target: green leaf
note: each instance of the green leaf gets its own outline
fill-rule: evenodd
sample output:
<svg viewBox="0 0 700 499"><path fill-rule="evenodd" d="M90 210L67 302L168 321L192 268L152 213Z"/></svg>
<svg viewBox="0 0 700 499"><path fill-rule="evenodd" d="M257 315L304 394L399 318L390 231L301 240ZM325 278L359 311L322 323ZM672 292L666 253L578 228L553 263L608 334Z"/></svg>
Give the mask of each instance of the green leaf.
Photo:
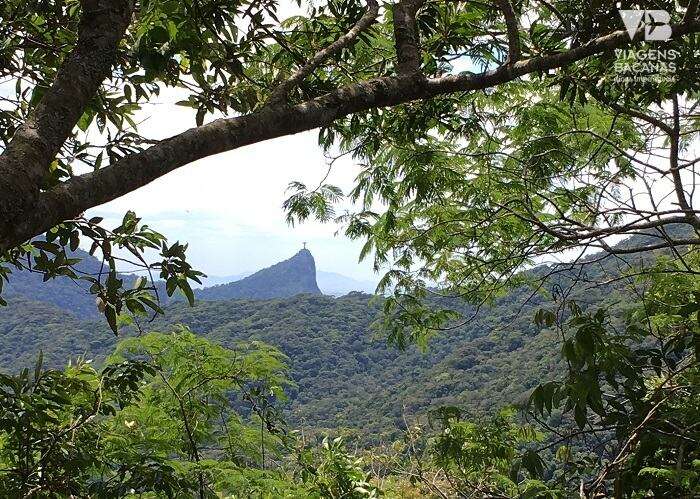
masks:
<svg viewBox="0 0 700 499"><path fill-rule="evenodd" d="M178 286L183 293L186 297L190 306L193 306L195 300L193 291L186 278L178 279Z"/></svg>
<svg viewBox="0 0 700 499"><path fill-rule="evenodd" d="M82 131L86 132L95 116L94 112L91 110L87 110L82 114L77 123L78 128Z"/></svg>
<svg viewBox="0 0 700 499"><path fill-rule="evenodd" d="M107 320L109 326L112 331L115 335L118 335L117 314L116 310L111 304L107 304L104 309L104 314Z"/></svg>
<svg viewBox="0 0 700 499"><path fill-rule="evenodd" d="M140 296L139 299L140 301L150 308L155 312L162 315L164 313L161 307L154 301L149 297L147 296Z"/></svg>
<svg viewBox="0 0 700 499"><path fill-rule="evenodd" d="M34 375L34 379L35 381L39 380L40 375L41 373L43 362L43 350L41 349L40 348L37 360L35 366Z"/></svg>

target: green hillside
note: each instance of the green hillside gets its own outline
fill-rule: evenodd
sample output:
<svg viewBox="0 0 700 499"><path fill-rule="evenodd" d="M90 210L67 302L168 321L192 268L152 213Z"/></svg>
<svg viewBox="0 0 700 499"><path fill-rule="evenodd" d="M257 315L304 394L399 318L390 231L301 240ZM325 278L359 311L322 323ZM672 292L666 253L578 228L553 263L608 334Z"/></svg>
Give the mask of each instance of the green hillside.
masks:
<svg viewBox="0 0 700 499"><path fill-rule="evenodd" d="M83 321L54 305L20 298L11 306L0 309L0 369L9 375L33 364L40 349L46 367L62 367L72 358L74 369L86 369L75 357L94 358L94 366L101 371L106 355L130 350L135 372L105 371L127 386L141 387L141 402L99 422L116 426L99 430L126 434L120 448L130 449L125 458L135 461L154 444L151 435L162 435L165 427L174 435L183 428L177 416L186 411L182 396L176 395L169 410L161 412L166 395L190 383L187 393L200 385L193 377L209 378L199 370L214 361L249 352L250 385L235 385L244 392L237 398L234 391L216 393L217 411L241 411L219 429L219 412L203 412L209 420L203 451L207 466L226 468L226 473L240 473L220 457L225 436L235 434L243 447L227 451L259 467L277 459L273 453L292 453L278 465L295 467L289 459L320 459L305 446L320 445L333 467L338 459L348 463L342 440L333 440L333 450L324 435L341 436L369 463L376 481L392 491L386 476L398 481L391 497L426 497L430 489L404 480L404 473L415 473L425 456L444 473L451 469L451 450L493 441L497 452L522 452L525 460L533 446L540 448L527 473L556 483L561 452L568 452L587 477L588 462L606 458L586 437L579 439L581 427L574 410L540 411L542 431L534 431L529 418L538 416L531 407L519 413L505 407L523 402L553 383L567 383L567 372L573 386L590 386L587 370L571 371L571 351L562 358L562 331L533 324L539 310L555 308L550 295L576 300L582 310L570 314L582 326L575 334L576 344L585 345L584 332L599 334L596 310L608 309L611 330L625 331L621 319L640 302L629 292L641 290L625 273L657 259L659 252L633 259L591 257L591 264L574 272L567 265L537 267L526 274L534 285L544 278L539 294L530 285L511 290L493 302L477 308L453 299L431 298L430 305L458 310L462 316L448 332L434 335L423 352L413 345L402 351L372 328L381 311L384 298L355 292L339 298L309 294L269 300L197 301L192 308L179 301L166 306L164 315L122 328L118 339L102 321ZM664 357L673 366L680 346L655 348L650 337L625 359L632 363L621 367L631 381L603 387L616 395L603 411L613 423L628 420L627 404L654 403L644 398L644 375L635 367L640 359ZM164 353L170 363L164 373L153 371L145 385L133 384L128 376L137 376L145 347ZM287 398L283 401L262 385L255 372L279 368ZM608 346L626 353L625 339L600 335L600 369L606 369ZM604 419L590 431L609 442L616 442L611 423ZM657 289L678 288L678 300L684 297L693 278L675 284L672 278L657 284ZM157 440L166 457L173 454L173 435ZM643 445L649 448L672 448L673 438L662 444L654 437ZM698 404L689 403L683 420L693 421ZM634 466L644 470L659 459L642 454L646 460ZM228 380L232 368L217 367L214 374ZM162 384L159 375L177 376L178 383ZM215 356L198 367L206 350ZM293 482L286 474L274 487ZM145 447L131 449L128 438ZM160 481L159 469L147 480ZM266 343L280 350L286 356L279 357ZM209 400L205 394L187 404ZM253 412L244 408L247 402L253 403ZM16 378L3 377L11 386ZM672 454L662 462L674 463ZM271 419L255 420L262 413ZM18 411L5 412L7 419ZM667 327L676 331L675 321ZM478 467L477 477L486 472Z"/></svg>
<svg viewBox="0 0 700 499"><path fill-rule="evenodd" d="M527 287L512 290L491 304L477 309L457 300L433 299L433 305L458 310L464 319L448 333L435 335L424 352L413 346L404 351L387 344L386 337L373 331L372 324L381 310L382 298L356 292L339 298L310 294L266 300L197 301L192 308L181 302L172 303L154 321L141 320L137 326L143 331L165 331L177 324L188 325L194 332L228 348L243 340L261 340L277 347L288 356L292 379L297 385L288 389L287 417L292 425L312 431L343 429L351 434L359 434L365 442L374 443L397 436L405 415L421 414L435 406L457 405L473 416L489 414L502 406L523 401L536 385L560 370L560 341L551 330L539 330L532 322L537 309L551 305L546 299L552 289L560 292L572 286L574 276L566 265L554 267L538 267L527 274L534 279L547 277L539 295ZM46 365L58 367L80 355L99 361L111 352L118 340L101 320L78 320L73 314L50 303L43 303L18 296L9 307L0 308L0 365L6 372L31 364L41 348ZM599 281L620 275L630 266L655 259L653 252L641 259L598 258L582 272L576 271L577 282L570 291L584 308L614 305L615 315L621 316L630 299L624 295L629 279L613 280L612 284L601 285ZM313 278L313 268L304 268L314 257L301 254L254 275L274 277L279 284L285 274L295 270ZM642 236L635 236L635 241L622 242L618 247L645 242ZM136 334L135 328L124 328L122 335ZM231 291L230 285L204 289Z"/></svg>
<svg viewBox="0 0 700 499"><path fill-rule="evenodd" d="M451 333L435 338L424 353L413 347L404 352L386 344L386 339L372 332L371 324L379 311L381 299L356 292L340 298L308 295L272 300L199 301L191 308L179 303L169 306L164 316L151 323L140 324L144 330L167 330L171 324L185 324L197 333L230 348L241 340L261 340L279 347L289 358L292 377L297 386L289 389L288 417L291 423L312 430L344 428L351 433L360 432L366 441L375 443L396 433L402 427L403 414L421 413L433 406L446 404L465 406L472 414L486 414L498 407L523 399L533 387L556 368L559 347L551 333L538 331L532 324L532 317L543 300L538 296L522 307L530 292L523 289L514 291ZM0 309L0 361L7 372L31 363L40 348L48 365L61 366L71 357L83 354L98 361L113 348L117 340L102 322L81 321L53 306L31 301ZM473 309L466 307L461 310L468 318Z"/></svg>

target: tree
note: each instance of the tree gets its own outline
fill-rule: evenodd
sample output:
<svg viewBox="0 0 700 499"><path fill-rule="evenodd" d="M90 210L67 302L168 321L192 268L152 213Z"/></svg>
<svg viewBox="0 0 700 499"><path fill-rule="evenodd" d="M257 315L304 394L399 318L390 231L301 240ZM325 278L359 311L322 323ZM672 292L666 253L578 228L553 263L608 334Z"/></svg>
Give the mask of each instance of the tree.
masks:
<svg viewBox="0 0 700 499"><path fill-rule="evenodd" d="M88 363L80 362L67 368L65 372L43 369L41 353L32 374L25 368L16 376L0 375L0 460L2 464L0 491L6 496L32 496L50 494L74 495L86 491L85 486L93 470L101 465L102 451L98 436L104 428L101 420L116 413L121 406L131 403L137 395L139 385L146 375L155 373L150 366L138 362L115 364L98 374ZM145 481L149 466L145 465L141 471Z"/></svg>
<svg viewBox="0 0 700 499"><path fill-rule="evenodd" d="M657 2L672 15L670 37L663 50L675 50L676 80L669 84L619 84L611 80L616 49L658 47L643 42L644 24L629 36L615 8L594 2L495 1L486 3L406 0L380 5L376 1L330 0L302 15L278 22L276 2L151 0L22 2L15 0L2 4L2 73L16 85L0 113L3 152L0 156L0 249L11 264L29 266L31 246L18 246L44 231L61 244L42 256L38 270L52 276L71 271L61 246L78 244L80 237L93 238L111 263L110 244L115 241L139 255L147 247L157 247L165 257L158 269L169 283L169 294L177 288L191 296L187 280L198 278L157 234L139 227L134 216L115 233L80 215L87 209L116 198L199 158L316 127L325 148L336 144L370 164L353 194L369 203L378 196L389 206L383 215L366 209L349 224L350 234L368 238L381 261L394 251L402 269L426 254L411 247L411 241L441 249L452 232L410 226L418 219L443 228L462 216L449 205L450 220L422 208L459 182L474 189L453 201L482 211L463 221L476 225L478 220L503 220L490 215L513 212L505 224L476 232L478 247L488 247L512 225L516 248L527 253L544 253L626 230L663 226L680 219L700 225L683 189L682 172L696 163L680 161L697 89L697 33L700 29L696 0L677 11L674 2ZM648 150L645 140L605 130L607 125L637 127L641 121L649 130L648 138L660 130L670 139L670 170L679 199L676 209L636 210L636 223L618 223L624 214L607 206L600 190L632 177L628 147ZM197 127L156 143L140 135L132 117L165 86L181 86L189 95L180 104L194 108ZM567 164L563 157L575 147L585 148L598 168L614 160L623 174L598 176L589 186L559 185ZM299 184L288 205L292 215L330 217L329 201L339 194L329 185L310 191ZM586 128L586 104L558 109L567 124L562 130L554 114L529 113L526 107L550 97L550 87L558 87L562 96L614 113L596 118L592 131ZM502 173L529 193L543 188L553 199L530 197L523 206L483 204L484 196L503 193L503 185L492 186L484 177L499 180ZM94 282L114 321L125 298L114 278L111 287ZM445 264L430 269L430 265L474 243L469 236L443 253L432 250L427 273L433 277L450 272ZM483 275L503 274L526 259L504 255L488 259ZM649 112L653 104L673 100L671 125ZM94 124L102 134L100 142L89 141L82 132ZM518 229L524 225L534 226L537 251L531 251L531 235ZM500 154L504 169L491 170L488 159ZM228 116L205 124L204 115L216 111ZM542 162L544 158L556 157L550 172ZM521 164L519 151L525 151L531 161ZM149 306L138 296L133 308ZM548 223L554 212L563 225ZM446 160L462 166L442 169ZM663 177L667 170L650 165ZM531 126L532 141L523 140ZM687 101L690 113L680 112Z"/></svg>
<svg viewBox="0 0 700 499"><path fill-rule="evenodd" d="M541 418L557 411L574 420L555 429L556 439L545 448L561 446L557 452L567 471L561 477L564 487L575 487L578 482L591 497L598 493L614 494L616 498L648 490L655 496L692 496L700 485L700 474L697 469L699 394L698 378L700 306L697 271L699 254L696 248L685 255L684 263L661 257L643 282L640 300L619 328L606 308L584 311L576 302L566 300L566 308L555 315L544 314L544 322L556 326L562 334L562 355L569 367L562 377L539 385L530 396L530 410L534 420L551 429ZM576 448L588 450L595 449L592 462L571 451ZM686 263L694 272L683 271Z"/></svg>
<svg viewBox="0 0 700 499"><path fill-rule="evenodd" d="M586 293L561 297L561 306L539 310L535 316L541 327L559 335L563 362L560 369L552 369L519 407L507 406L490 418L466 415L472 407L436 407L425 415L413 415L405 420L404 438L387 449L372 449L378 475L402 476L417 486L424 496L447 497L694 497L700 487L699 450L700 429L698 422L700 407L698 375L699 299L698 252L696 247L684 257L695 273L685 272L680 261L661 256L645 276L637 278L632 292L613 297L607 304L585 303ZM524 354L520 361L529 362Z"/></svg>
<svg viewBox="0 0 700 499"><path fill-rule="evenodd" d="M268 492L284 485L275 466L269 466L287 445L284 425L276 411L275 404L286 384L284 358L278 351L262 343L241 344L235 351L215 345L183 328L178 328L169 334L151 333L122 341L99 372L84 359L62 371L43 368L40 356L33 374L26 368L16 376L0 375L0 489L6 497L48 497L73 495L103 497L124 497L136 493L156 492L161 496L173 497L183 494L211 497L215 492L244 490L244 484L267 480ZM266 474L266 462L272 473Z"/></svg>
<svg viewBox="0 0 700 499"><path fill-rule="evenodd" d="M564 272L590 280L575 264L599 261L585 257L586 249L599 248L633 270L637 262L624 255L665 249L675 258L671 267L654 273L697 276L699 270L689 255L700 242L700 219L695 204L698 122L698 2L654 1L654 10L669 13L668 41L647 41L649 16L628 32L616 7L595 1L500 0L480 2L402 0L382 5L375 1L329 0L301 15L279 22L276 1L62 0L24 2L12 0L1 5L0 72L15 84L0 110L0 251L4 252L0 275L7 280L11 267L87 280L114 332L130 313L160 312L154 278L128 287L117 273L113 246L127 247L143 268L160 273L167 295L179 289L192 301L191 281L200 275L186 263L184 244L170 244L131 213L112 231L81 215L87 209L116 198L199 158L317 127L322 147L355 157L366 165L350 195L361 204L359 211L342 215L349 236L367 239L363 257L373 251L377 268L389 267L381 286L395 290L385 304L384 325L398 344L423 340L431 331L454 327L452 310L426 306L427 294L455 295L483 303L510 286ZM570 305L572 335L563 335L563 353L569 367L565 378L538 387L531 401L540 418L561 410L585 434L616 432L606 443L616 452L602 468L599 461L575 475L591 495L611 485L617 492L641 489L678 495L696 486L695 454L686 451L688 441L696 443L697 350L697 297L659 297L647 336L634 321L622 336L614 333L603 312L592 314ZM543 490L525 475L506 476L519 454L520 430L505 419L496 420L490 442L506 453L443 454L442 470L455 470L465 489L488 468L494 481L487 490ZM209 483L209 471L198 453L203 440L187 428L193 417L209 424L212 406L187 399L180 390L197 390L187 365L175 362L173 388L159 363L161 384L150 387L186 431L173 452L185 457L200 496ZM192 108L196 127L157 143L142 135L134 121L137 111L165 86L181 87L186 96L179 104ZM312 216L328 220L340 190L323 182L314 190L295 182L286 205L291 223ZM337 442L328 445L326 490L348 490L368 480ZM83 275L69 252L88 238L107 264L104 275ZM455 438L438 441L445 449L484 444L476 427L455 417L443 422ZM519 270L570 249L580 253L573 263L526 274ZM610 236L645 235L638 246L610 246ZM158 250L163 259L149 264L142 255L148 248ZM530 452L528 477L539 475L540 462ZM152 355L150 339L139 342L140 354ZM688 283L672 281L672 291L680 296ZM84 132L97 128L99 141L90 140ZM205 124L207 113L225 116ZM623 1L621 8L633 10L641 6ZM158 349L170 344L157 337ZM645 351L651 340L660 348Z"/></svg>
<svg viewBox="0 0 700 499"><path fill-rule="evenodd" d="M288 429L278 413L278 402L284 400L283 388L289 385L284 357L277 349L260 342L239 343L234 349L223 348L180 326L169 333L151 333L121 341L102 367L97 369L84 359L62 370L44 369L40 355L33 373L24 368L17 376L0 375L0 490L5 497L48 497L83 496L111 498L143 494L156 497L215 497L226 496L261 497L368 498L382 495L360 458L348 452L342 438L308 441Z"/></svg>
<svg viewBox="0 0 700 499"><path fill-rule="evenodd" d="M107 457L109 461L119 463L139 462L147 455L155 461L166 461L177 468L180 475L204 498L237 479L241 468L256 468L264 471L284 446L285 430L275 405L278 400L284 400L283 388L288 384L284 355L272 347L258 342L242 344L235 350L226 349L194 334L186 328L177 328L170 334L154 333L121 341L108 363L140 360L152 368L155 374L148 379L149 384L141 390L142 397L139 403L126 408L117 416L112 429L113 438L107 437Z"/></svg>

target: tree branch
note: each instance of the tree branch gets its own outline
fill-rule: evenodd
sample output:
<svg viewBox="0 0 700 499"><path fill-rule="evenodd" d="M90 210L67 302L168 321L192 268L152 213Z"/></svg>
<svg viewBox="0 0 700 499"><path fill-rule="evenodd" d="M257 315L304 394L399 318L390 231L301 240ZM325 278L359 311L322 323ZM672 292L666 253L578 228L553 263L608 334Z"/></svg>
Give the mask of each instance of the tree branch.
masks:
<svg viewBox="0 0 700 499"><path fill-rule="evenodd" d="M341 87L325 95L294 106L270 106L250 115L216 120L203 126L189 130L161 142L142 152L130 155L103 169L73 178L41 195L36 204L20 216L0 226L0 251L11 248L65 220L73 218L87 209L112 200L145 185L177 168L202 158L251 144L329 125L336 120L357 112L386 107L451 93L484 89L508 82L531 73L552 70L603 52L633 44L625 29L592 40L586 44L567 51L518 61L513 64L479 74L466 73L427 80L417 73L388 77L382 77ZM672 26L672 37L677 38L692 33L700 32L700 21Z"/></svg>
<svg viewBox="0 0 700 499"><path fill-rule="evenodd" d="M589 93L597 100L606 105L616 112L644 121L661 130L668 135L672 135L673 131L672 127L660 119L633 109L627 108L615 102L608 100L599 92L593 89L589 89Z"/></svg>
<svg viewBox="0 0 700 499"><path fill-rule="evenodd" d="M367 11L360 19L347 33L336 40L325 48L316 53L312 59L305 65L300 68L286 80L273 90L267 104L268 106L275 104L284 99L289 91L300 83L310 74L314 71L325 61L329 58L354 42L358 35L369 28L375 21L378 15L379 7L376 0L367 0L368 7Z"/></svg>
<svg viewBox="0 0 700 499"><path fill-rule="evenodd" d="M690 0L686 9L686 12L683 18L683 22L689 22L695 19L697 15L698 4L700 3L698 0Z"/></svg>
<svg viewBox="0 0 700 499"><path fill-rule="evenodd" d="M512 64L518 61L521 57L521 52L519 34L519 25L518 20L512 5L509 0L496 0L496 3L504 16L507 30L508 46L508 56L507 63Z"/></svg>
<svg viewBox="0 0 700 499"><path fill-rule="evenodd" d="M672 101L673 109L672 113L673 119L673 125L669 134L670 146L670 170L679 207L685 212L689 222L697 229L700 228L700 220L693 212L692 208L687 200L680 168L679 166L680 132L681 130L679 118L679 109L678 96L674 94Z"/></svg>
<svg viewBox="0 0 700 499"><path fill-rule="evenodd" d="M66 57L58 71L55 79L24 123L18 128L6 149L0 156L0 212L6 220L8 214L21 215L23 205L31 204L37 196L49 171L49 166L72 131L90 101L95 95L104 79L108 77L117 52L118 43L122 38L130 21L133 8L133 0L82 0L83 11L79 27L77 44ZM4 220L0 220L0 234L6 230Z"/></svg>
<svg viewBox="0 0 700 499"><path fill-rule="evenodd" d="M115 57L118 44L122 37L130 20L133 7L131 0L83 0L83 13L80 24L77 44L60 67L54 81L23 125L19 127L7 148L0 157L0 172L12 167L17 168L12 173L17 176L20 172L28 176L27 180L38 186L47 174L49 165L73 129L88 103L94 96L103 80L108 76Z"/></svg>
<svg viewBox="0 0 700 499"><path fill-rule="evenodd" d="M418 10L423 4L425 0L401 0L393 6L393 18L394 34L397 62L397 73L401 75L417 73L420 71L421 62L421 58L419 36L415 18Z"/></svg>

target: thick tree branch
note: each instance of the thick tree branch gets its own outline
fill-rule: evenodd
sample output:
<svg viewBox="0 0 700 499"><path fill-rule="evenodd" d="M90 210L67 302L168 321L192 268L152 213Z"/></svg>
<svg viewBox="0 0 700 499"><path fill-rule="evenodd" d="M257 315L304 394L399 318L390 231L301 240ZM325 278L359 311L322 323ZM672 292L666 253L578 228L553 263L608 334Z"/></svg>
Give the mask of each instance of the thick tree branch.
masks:
<svg viewBox="0 0 700 499"><path fill-rule="evenodd" d="M412 74L420 71L421 61L419 34L416 22L416 14L418 10L423 4L425 0L401 0L393 6L393 19L394 33L397 61L397 70L398 74Z"/></svg>
<svg viewBox="0 0 700 499"><path fill-rule="evenodd" d="M18 128L6 149L0 156L0 211L5 219L12 214L21 215L21 206L31 203L37 197L49 170L49 166L72 131L89 102L95 95L104 79L108 77L116 55L117 47L130 21L133 8L133 0L82 0L83 11L76 46L66 57L58 71L52 86L46 90L42 98L25 122ZM3 219L0 223L0 233L6 230Z"/></svg>
<svg viewBox="0 0 700 499"><path fill-rule="evenodd" d="M368 0L368 10L352 28L345 34L323 49L316 53L309 62L300 68L287 79L274 89L268 101L268 106L277 103L285 98L288 92L299 84L329 58L351 44L357 38L359 34L367 30L375 21L378 15L379 10L379 6L376 0Z"/></svg>
<svg viewBox="0 0 700 499"><path fill-rule="evenodd" d="M167 139L142 152L128 156L110 166L82 176L76 177L42 194L37 205L0 231L0 250L12 247L90 208L112 200L136 189L182 166L202 158L247 145L328 125L340 118L371 109L391 106L450 93L484 89L508 82L531 73L552 70L600 53L633 44L626 31L620 30L605 36L597 38L584 45L564 52L527 59L480 74L467 73L428 80L417 74L378 78L341 87L330 93L294 106L272 106L250 115L218 120ZM678 38L690 33L700 32L700 21L673 26L672 36Z"/></svg>
<svg viewBox="0 0 700 499"><path fill-rule="evenodd" d="M518 61L521 57L521 53L519 33L519 23L510 0L496 0L496 3L504 16L507 30L508 44L508 58L507 63L512 64Z"/></svg>
<svg viewBox="0 0 700 499"><path fill-rule="evenodd" d="M16 132L6 151L0 156L0 172L12 168L11 174L17 175L21 172L36 186L40 185L48 171L48 167L71 132L89 101L94 97L101 83L109 74L115 56L118 43L122 38L131 17L133 6L131 0L83 0L84 9L79 29L79 35L77 43L60 68L53 84L45 93L27 120Z"/></svg>

